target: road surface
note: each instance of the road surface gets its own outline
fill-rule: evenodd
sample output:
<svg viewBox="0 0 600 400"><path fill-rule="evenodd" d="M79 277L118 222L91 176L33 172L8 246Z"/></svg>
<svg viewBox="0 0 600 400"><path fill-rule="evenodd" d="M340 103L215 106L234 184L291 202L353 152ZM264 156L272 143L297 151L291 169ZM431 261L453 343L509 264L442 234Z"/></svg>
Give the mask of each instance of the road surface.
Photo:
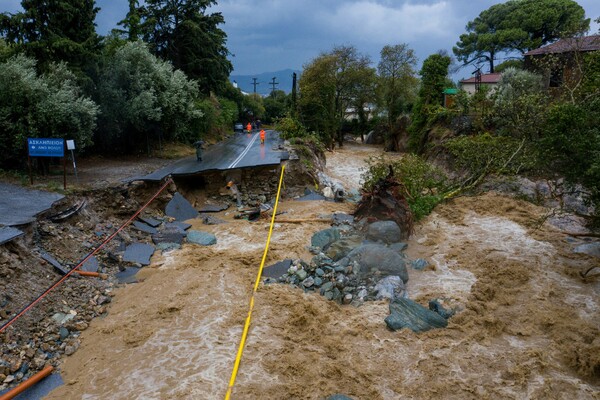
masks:
<svg viewBox="0 0 600 400"><path fill-rule="evenodd" d="M288 153L279 149L281 142L278 132L273 130L266 130L266 137L265 144L260 144L259 132L247 133L237 133L233 136L202 151L202 161L197 161L195 157L183 159L145 176L136 179L148 181L160 181L169 175L174 176L181 176L192 175L207 171L236 169L257 166L278 165L283 160L288 159Z"/></svg>

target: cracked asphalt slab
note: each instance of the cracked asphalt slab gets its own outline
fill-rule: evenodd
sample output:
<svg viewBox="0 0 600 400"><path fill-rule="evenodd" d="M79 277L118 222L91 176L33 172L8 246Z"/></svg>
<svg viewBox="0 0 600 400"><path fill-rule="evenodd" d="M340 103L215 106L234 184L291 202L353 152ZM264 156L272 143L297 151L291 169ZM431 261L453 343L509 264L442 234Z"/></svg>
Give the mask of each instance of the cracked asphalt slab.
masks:
<svg viewBox="0 0 600 400"><path fill-rule="evenodd" d="M37 215L51 208L55 202L65 197L61 194L25 188L7 183L0 182L0 218L0 225L11 226L17 226L27 224L35 220Z"/></svg>
<svg viewBox="0 0 600 400"><path fill-rule="evenodd" d="M198 161L194 156L176 162L145 176L133 178L130 180L159 181L168 176L181 176L192 175L207 171L224 170L259 166L278 165L283 160L287 160L289 156L288 151L280 151L281 140L277 131L267 129L265 143L261 144L258 132L250 133L237 133L229 138L202 151L202 160Z"/></svg>

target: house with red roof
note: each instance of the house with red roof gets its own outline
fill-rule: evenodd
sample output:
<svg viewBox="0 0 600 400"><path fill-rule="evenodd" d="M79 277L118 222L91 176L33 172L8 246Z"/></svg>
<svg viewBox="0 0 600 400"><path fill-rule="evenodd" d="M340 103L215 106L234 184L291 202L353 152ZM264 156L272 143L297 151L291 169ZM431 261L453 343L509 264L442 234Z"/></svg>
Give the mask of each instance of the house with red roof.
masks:
<svg viewBox="0 0 600 400"><path fill-rule="evenodd" d="M562 39L551 44L529 51L524 54L524 64L526 69L543 75L545 79L546 87L551 88L558 88L564 85L569 85L576 84L581 78L582 68L586 54L593 52L600 51L600 35L592 35L590 36Z"/></svg>
<svg viewBox="0 0 600 400"><path fill-rule="evenodd" d="M459 82L461 89L471 95L475 94L481 86L485 85L493 89L498 83L501 77L501 73L490 73L486 74L482 74L468 79L464 79Z"/></svg>

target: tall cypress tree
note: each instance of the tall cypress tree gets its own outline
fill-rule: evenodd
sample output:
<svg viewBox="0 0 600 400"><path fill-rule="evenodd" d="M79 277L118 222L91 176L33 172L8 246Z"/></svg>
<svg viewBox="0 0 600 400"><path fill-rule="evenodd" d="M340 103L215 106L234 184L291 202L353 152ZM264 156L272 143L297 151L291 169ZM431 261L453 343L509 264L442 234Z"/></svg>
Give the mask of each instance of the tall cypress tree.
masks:
<svg viewBox="0 0 600 400"><path fill-rule="evenodd" d="M139 0L129 0L129 10L126 16L126 18L119 22L118 25L123 26L124 29L115 29L115 31L120 34L126 34L129 41L134 41L140 39L142 34L141 29L141 20L140 13Z"/></svg>
<svg viewBox="0 0 600 400"><path fill-rule="evenodd" d="M140 15L142 19L142 29L144 40L149 43L154 53L163 59L171 61L176 68L182 70L191 78L196 79L202 92L207 94L211 91L221 92L232 68L232 64L227 58L229 52L226 47L226 34L218 26L225 22L221 13L206 14L207 7L216 4L216 0L147 0L146 5L140 8Z"/></svg>

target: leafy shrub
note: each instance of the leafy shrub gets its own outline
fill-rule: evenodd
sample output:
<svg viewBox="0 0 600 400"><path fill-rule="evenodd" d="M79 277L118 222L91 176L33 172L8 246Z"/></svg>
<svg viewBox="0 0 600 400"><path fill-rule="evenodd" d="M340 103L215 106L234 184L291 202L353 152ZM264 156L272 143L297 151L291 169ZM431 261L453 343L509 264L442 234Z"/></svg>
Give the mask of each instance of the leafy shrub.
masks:
<svg viewBox="0 0 600 400"><path fill-rule="evenodd" d="M442 147L446 148L453 157L456 167L468 170L475 175L494 173L515 174L524 169L530 169L536 166L538 162L538 155L531 145L522 140L510 137L502 136L494 136L488 133L474 136L464 136L451 139L443 143Z"/></svg>
<svg viewBox="0 0 600 400"><path fill-rule="evenodd" d="M440 169L427 162L417 155L407 154L402 159L394 161L388 160L384 156L372 157L367 162L368 166L366 171L362 176L364 183L363 187L365 191L370 191L377 182L387 176L389 172L389 167L391 166L395 176L404 186L406 190L406 197L410 208L416 221L429 214L434 208L438 204L444 199L445 194L451 190L451 183L445 173Z"/></svg>

